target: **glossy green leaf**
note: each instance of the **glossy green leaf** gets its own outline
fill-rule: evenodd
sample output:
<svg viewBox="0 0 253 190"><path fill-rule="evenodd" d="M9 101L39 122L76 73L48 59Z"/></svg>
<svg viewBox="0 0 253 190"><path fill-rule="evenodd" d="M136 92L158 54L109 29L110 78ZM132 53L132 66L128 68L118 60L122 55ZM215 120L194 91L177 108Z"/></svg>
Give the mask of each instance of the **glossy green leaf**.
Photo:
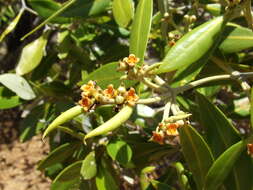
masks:
<svg viewBox="0 0 253 190"><path fill-rule="evenodd" d="M62 15L68 17L82 17L86 18L90 16L93 16L98 15L106 11L110 4L111 0L77 0L73 5L64 11Z"/></svg>
<svg viewBox="0 0 253 190"><path fill-rule="evenodd" d="M76 149L78 144L76 143L66 143L58 147L49 153L49 154L46 158L39 162L38 167L39 170L42 170L51 166L55 164L60 163L64 161L70 157L74 152Z"/></svg>
<svg viewBox="0 0 253 190"><path fill-rule="evenodd" d="M133 17L134 15L134 5L132 0L113 0L113 14L114 18L118 25L122 27L126 27L129 23Z"/></svg>
<svg viewBox="0 0 253 190"><path fill-rule="evenodd" d="M213 162L213 157L211 152L207 144L203 138L201 136L193 127L189 126L185 126L179 129L180 136L180 139L183 152L185 159L192 173L196 184L197 184L198 190L202 190L205 181L205 177L207 173Z"/></svg>
<svg viewBox="0 0 253 190"><path fill-rule="evenodd" d="M7 109L15 107L21 104L23 102L21 101L20 101L19 97L14 94L13 92L6 88L2 86L0 86L0 109Z"/></svg>
<svg viewBox="0 0 253 190"><path fill-rule="evenodd" d="M20 75L22 75L26 74L30 72L37 67L40 63L43 57L44 52L47 44L47 38L49 33L48 32L44 32L39 38L25 46L22 51L20 59L16 68L16 73Z"/></svg>
<svg viewBox="0 0 253 190"><path fill-rule="evenodd" d="M51 186L51 190L69 190L69 189L73 190L77 190L79 189L79 185L81 181L80 174L80 170L82 165L82 161L77 161L70 165L60 172L54 180Z"/></svg>
<svg viewBox="0 0 253 190"><path fill-rule="evenodd" d="M144 56L146 49L148 41L149 33L150 33L152 17L153 9L153 0L140 0L137 7L132 26L130 40L130 53L135 55L140 58L141 62L145 61L144 60Z"/></svg>
<svg viewBox="0 0 253 190"><path fill-rule="evenodd" d="M134 84L135 83L134 81L124 80L120 81L119 79L124 75L124 72L121 72L117 71L118 65L120 63L116 62L112 62L102 66L88 75L88 76L83 82L83 84L87 83L90 80L95 80L98 85L102 88L106 88L109 84L113 84L115 86L113 87L118 87L121 83L122 82L128 87Z"/></svg>
<svg viewBox="0 0 253 190"><path fill-rule="evenodd" d="M179 69L179 68L186 67L195 62L198 60L210 50L212 46L215 42L217 34L221 31L223 24L223 17L217 17L197 27L185 35L178 41L177 41L176 45L171 48L165 57L163 61L163 63L158 69L155 73L161 73L168 72Z"/></svg>
<svg viewBox="0 0 253 190"><path fill-rule="evenodd" d="M214 4L207 4L205 5L205 9L213 15L216 16L222 15L221 14L222 9L221 4L217 3L212 3Z"/></svg>
<svg viewBox="0 0 253 190"><path fill-rule="evenodd" d="M62 5L60 9L59 9L51 15L45 20L31 31L21 38L21 40L23 40L32 34L40 29L52 20L62 13L68 8L76 2L78 0L70 0L68 1Z"/></svg>
<svg viewBox="0 0 253 190"><path fill-rule="evenodd" d="M203 126L206 133L207 141L215 157L217 157L233 144L239 141L240 139L238 132L232 125L231 123L221 110L211 103L207 98L200 94L197 94L197 100L199 107L199 115Z"/></svg>
<svg viewBox="0 0 253 190"><path fill-rule="evenodd" d="M0 97L0 109L9 109L17 106L21 104L21 103L18 96L13 96L9 98L6 98Z"/></svg>
<svg viewBox="0 0 253 190"><path fill-rule="evenodd" d="M246 146L245 142L241 141L233 145L217 158L217 160L215 161L210 169L207 174L205 183L204 188L204 190L217 190L231 171L235 163L240 156L243 151L244 149L245 151Z"/></svg>
<svg viewBox="0 0 253 190"><path fill-rule="evenodd" d="M56 2L52 0L27 0L28 4L32 7L32 9L36 11L39 15L40 16L45 19L49 17L55 12L61 8L61 4ZM54 18L49 22L65 23L71 20L69 18L65 18L61 16L58 16Z"/></svg>
<svg viewBox="0 0 253 190"><path fill-rule="evenodd" d="M89 153L85 158L82 163L81 172L82 177L83 175L83 179L87 180L92 178L96 176L97 172L97 167L96 165L95 152L93 151Z"/></svg>
<svg viewBox="0 0 253 190"><path fill-rule="evenodd" d="M226 27L224 34L225 39L224 40L220 45L219 49L223 52L226 53L232 53L237 52L253 47L253 34L252 30L249 29L235 24L229 23Z"/></svg>
<svg viewBox="0 0 253 190"><path fill-rule="evenodd" d="M104 164L102 159L102 164L100 164L98 169L98 173L96 177L96 185L98 190L117 190L119 189L116 182L115 181L109 170L107 168L105 164L105 162Z"/></svg>
<svg viewBox="0 0 253 190"><path fill-rule="evenodd" d="M0 41L1 43L3 39L10 33L14 30L20 19L24 11L24 9L21 9L19 13L14 19L3 32L3 33L0 34Z"/></svg>
<svg viewBox="0 0 253 190"><path fill-rule="evenodd" d="M221 154L228 148L232 145L240 140L240 137L238 133L226 116L215 106L202 95L198 94L197 96L197 100L199 107L199 115L205 131L206 131L206 135L207 141L215 157L217 157ZM248 160L243 163L239 163L239 162L234 165L234 168L225 181L225 186L232 190L242 190L249 184L244 182L247 178L246 176L252 176L252 171L246 169L246 170L242 172L241 168L247 168L247 165L250 165L250 161Z"/></svg>
<svg viewBox="0 0 253 190"><path fill-rule="evenodd" d="M110 142L106 147L107 152L113 160L115 160L119 162L120 164L125 165L131 161L132 155L132 150L130 146L124 141L120 140L115 140L111 142Z"/></svg>
<svg viewBox="0 0 253 190"><path fill-rule="evenodd" d="M35 98L36 95L35 94L30 86L26 80L22 77L15 74L5 73L7 74L4 74L0 75L0 83L1 83L9 89L14 92L21 98L26 100L30 100Z"/></svg>

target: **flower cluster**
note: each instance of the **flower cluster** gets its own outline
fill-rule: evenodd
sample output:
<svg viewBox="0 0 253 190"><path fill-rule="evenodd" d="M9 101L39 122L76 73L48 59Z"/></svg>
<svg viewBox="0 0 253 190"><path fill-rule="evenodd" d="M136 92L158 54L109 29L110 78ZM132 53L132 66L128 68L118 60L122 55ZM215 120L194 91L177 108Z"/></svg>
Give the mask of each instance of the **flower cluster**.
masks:
<svg viewBox="0 0 253 190"><path fill-rule="evenodd" d="M119 62L119 65L118 70L121 71L127 71L133 68L133 67L141 60L134 55L135 54L130 54L129 56L124 58L123 60Z"/></svg>
<svg viewBox="0 0 253 190"><path fill-rule="evenodd" d="M185 119L187 118L191 115L190 114L186 114L183 116L172 116L166 120L160 123L159 124L156 129L156 131L153 131L153 134L151 140L160 144L165 144L167 143L172 139L178 136L179 135L178 130L179 127L185 126L189 122ZM180 119L177 119L178 118Z"/></svg>
<svg viewBox="0 0 253 190"><path fill-rule="evenodd" d="M111 83L106 89L102 90L94 81L89 81L88 83L82 86L81 87L82 92L81 94L82 98L79 102L79 104L83 107L85 111L88 111L93 107L97 105L108 104L113 104L122 105L126 104L127 105L134 106L137 101L140 98L136 95L134 87L129 89L130 90L126 90L124 86L120 86L118 89L114 89L113 85Z"/></svg>

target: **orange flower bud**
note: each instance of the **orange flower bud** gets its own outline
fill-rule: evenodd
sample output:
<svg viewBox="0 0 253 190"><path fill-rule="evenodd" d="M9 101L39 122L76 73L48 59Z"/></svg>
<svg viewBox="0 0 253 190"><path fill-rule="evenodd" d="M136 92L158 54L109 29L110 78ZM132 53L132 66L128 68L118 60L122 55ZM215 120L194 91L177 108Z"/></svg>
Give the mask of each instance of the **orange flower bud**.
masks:
<svg viewBox="0 0 253 190"><path fill-rule="evenodd" d="M157 132L153 131L153 135L151 139L151 140L160 144L164 144L164 134L161 132Z"/></svg>
<svg viewBox="0 0 253 190"><path fill-rule="evenodd" d="M103 93L106 97L110 98L114 98L117 94L117 93L112 84L111 84L109 85L108 85L107 89L104 90Z"/></svg>
<svg viewBox="0 0 253 190"><path fill-rule="evenodd" d="M251 144L247 144L247 153L253 157L253 144L249 143Z"/></svg>

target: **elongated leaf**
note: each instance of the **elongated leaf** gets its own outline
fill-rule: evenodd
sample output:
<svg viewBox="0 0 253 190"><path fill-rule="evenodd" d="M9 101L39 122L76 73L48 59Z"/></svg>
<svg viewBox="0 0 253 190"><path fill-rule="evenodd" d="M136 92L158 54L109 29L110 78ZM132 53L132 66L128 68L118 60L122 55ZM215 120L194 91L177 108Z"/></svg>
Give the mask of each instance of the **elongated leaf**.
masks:
<svg viewBox="0 0 253 190"><path fill-rule="evenodd" d="M82 163L82 161L78 161L70 165L60 172L54 180L52 186L51 185L51 190L69 190L69 189L73 190L77 190L79 189L79 185L81 181L80 178L80 171Z"/></svg>
<svg viewBox="0 0 253 190"><path fill-rule="evenodd" d="M132 155L132 151L130 146L125 142L120 140L116 140L109 143L106 147L107 152L113 160L115 160L119 162L120 164L125 165L131 161Z"/></svg>
<svg viewBox="0 0 253 190"><path fill-rule="evenodd" d="M119 81L120 77L124 75L124 72L121 72L117 71L117 68L119 63L117 62L113 62L102 66L98 69L88 75L88 76L83 82L84 84L88 82L90 80L95 80L100 87L102 88L106 88L109 84L113 84L115 88L116 87L119 86L121 83L122 82L128 87L134 84L135 82L127 80L125 80Z"/></svg>
<svg viewBox="0 0 253 190"><path fill-rule="evenodd" d="M20 101L19 97L14 94L16 93L14 93L8 89L2 86L0 86L0 109L7 109L15 107L21 104L23 102L21 101Z"/></svg>
<svg viewBox="0 0 253 190"><path fill-rule="evenodd" d="M149 33L150 33L152 17L153 9L153 0L140 0L138 4L137 9L135 14L131 31L130 42L130 53L134 54L138 57L140 58L141 62L143 62L148 40Z"/></svg>
<svg viewBox="0 0 253 190"><path fill-rule="evenodd" d="M205 183L204 190L217 190L231 171L235 163L242 153L246 146L244 142L242 141L239 142L233 145L222 154L218 157L218 159L214 162L212 166L208 172Z"/></svg>
<svg viewBox="0 0 253 190"><path fill-rule="evenodd" d="M221 4L217 3L212 3L214 4L207 4L205 5L205 9L213 15L216 16L222 15L221 14L222 9Z"/></svg>
<svg viewBox="0 0 253 190"><path fill-rule="evenodd" d="M106 11L110 4L110 0L77 0L74 4L63 12L62 15L68 17L82 17L86 18L89 16L93 16L98 15Z"/></svg>
<svg viewBox="0 0 253 190"><path fill-rule="evenodd" d="M131 0L113 0L113 14L114 18L118 25L122 27L126 27L129 23L133 17L134 15L134 10L133 1Z"/></svg>
<svg viewBox="0 0 253 190"><path fill-rule="evenodd" d="M203 126L206 131L207 140L216 158L217 157L232 145L240 140L239 134L238 133L223 113L215 106L210 102L202 95L198 94L197 98L200 110L199 114L203 124ZM250 183L243 183L248 176L252 176L252 170L247 169L242 172L242 168L246 168L251 165L250 161L246 159L245 162L239 162L234 165L234 169L231 172L228 177L225 181L225 185L228 189L233 190L244 190L245 186L250 186Z"/></svg>
<svg viewBox="0 0 253 190"><path fill-rule="evenodd" d="M44 26L52 20L62 13L68 8L76 2L78 0L70 0L68 1L59 9L51 15L45 20L31 31L21 38L21 40L25 40L24 39L32 34Z"/></svg>
<svg viewBox="0 0 253 190"><path fill-rule="evenodd" d="M163 63L158 69L155 73L161 73L168 72L179 69L179 68L186 67L200 59L201 57L207 53L215 42L216 38L216 35L221 31L223 24L223 17L218 17L205 23L197 27L182 37L176 44L176 45L171 48L165 57L163 61Z"/></svg>
<svg viewBox="0 0 253 190"><path fill-rule="evenodd" d="M224 114L214 105L206 98L202 95L201 94L197 94L197 100L199 107L199 113L201 121L206 132L207 141L215 157L217 157L229 147L240 140L238 133L234 127L232 125Z"/></svg>
<svg viewBox="0 0 253 190"><path fill-rule="evenodd" d="M118 188L116 183L113 177L109 171L106 167L105 162L104 164L102 160L102 164L99 165L98 173L96 177L96 185L98 190L117 190L120 188Z"/></svg>
<svg viewBox="0 0 253 190"><path fill-rule="evenodd" d="M26 80L22 77L15 74L5 73L7 74L4 74L0 75L0 83L1 83L9 89L14 92L21 98L26 100L30 100L35 98L35 95L32 89Z"/></svg>
<svg viewBox="0 0 253 190"><path fill-rule="evenodd" d="M47 32L44 33L44 34L34 41L30 43L23 48L19 62L16 68L16 73L20 75L22 75L26 74L30 72L37 67L40 63L43 57L44 52L47 44L47 38L49 33Z"/></svg>
<svg viewBox="0 0 253 190"><path fill-rule="evenodd" d="M239 52L239 51L253 47L253 34L252 30L249 29L232 23L231 23L227 25L224 33L225 39L221 44L219 48L222 52L226 53L230 53Z"/></svg>
<svg viewBox="0 0 253 190"><path fill-rule="evenodd" d="M91 179L91 178L95 177L95 176L97 173L97 169L95 156L95 152L93 151L89 153L85 158L82 163L81 172L81 174L85 180Z"/></svg>
<svg viewBox="0 0 253 190"><path fill-rule="evenodd" d="M181 143L183 151L184 156L189 167L193 175L195 182L196 183L199 190L202 190L205 181L205 177L207 173L213 162L213 157L211 152L207 144L203 138L201 136L193 127L189 126L184 126L179 130Z"/></svg>
<svg viewBox="0 0 253 190"><path fill-rule="evenodd" d="M3 32L0 36L0 43L5 37L6 36L11 32L14 30L20 19L24 11L24 9L21 9L21 10L17 16L15 18L8 26Z"/></svg>
<svg viewBox="0 0 253 190"><path fill-rule="evenodd" d="M40 16L45 19L49 17L55 12L59 9L61 8L61 4L56 2L52 0L27 0L28 4L32 7L32 9L36 11L39 15ZM65 18L61 16L58 16L54 18L49 22L64 23L69 22L70 20L69 18Z"/></svg>
<svg viewBox="0 0 253 190"><path fill-rule="evenodd" d="M75 151L78 144L76 143L66 143L58 147L52 151L51 151L49 155L38 164L38 169L41 170L42 170L55 164L63 162L65 160L72 155L74 151Z"/></svg>

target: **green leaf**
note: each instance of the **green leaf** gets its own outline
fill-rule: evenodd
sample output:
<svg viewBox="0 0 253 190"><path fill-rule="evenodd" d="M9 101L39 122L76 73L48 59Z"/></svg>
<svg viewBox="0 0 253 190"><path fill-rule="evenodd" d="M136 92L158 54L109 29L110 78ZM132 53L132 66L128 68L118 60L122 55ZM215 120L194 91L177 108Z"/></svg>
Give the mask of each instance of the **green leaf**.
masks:
<svg viewBox="0 0 253 190"><path fill-rule="evenodd" d="M88 75L88 76L83 82L83 84L87 83L90 80L95 80L98 85L102 88L106 88L109 84L113 84L115 86L113 87L118 87L121 83L122 81L126 86L127 87L131 86L135 83L134 81L124 80L120 81L120 76L121 78L124 74L124 72L121 72L117 71L117 68L119 63L117 62L113 62L102 66Z"/></svg>
<svg viewBox="0 0 253 190"><path fill-rule="evenodd" d="M205 23L197 27L182 37L176 44L176 45L171 48L165 57L162 64L155 73L163 73L173 71L183 67L186 67L195 62L198 60L209 51L215 42L217 34L222 30L223 22L223 17L218 17Z"/></svg>
<svg viewBox="0 0 253 190"><path fill-rule="evenodd" d="M44 125L45 127L45 121L44 123L40 123L40 120L43 119L44 109L44 105L41 105L37 106L31 110L30 111L30 112L21 123L20 130L20 134L19 139L20 137L21 142L25 142L25 141L29 140L39 132Z"/></svg>
<svg viewBox="0 0 253 190"><path fill-rule="evenodd" d="M1 43L3 39L10 33L14 30L20 19L24 11L24 9L21 9L19 13L14 19L3 32L0 36L0 41Z"/></svg>
<svg viewBox="0 0 253 190"><path fill-rule="evenodd" d="M76 149L78 145L77 143L65 143L55 149L49 153L49 154L46 158L39 162L38 167L39 170L42 170L51 166L55 164L60 163L64 161L72 155Z"/></svg>
<svg viewBox="0 0 253 190"><path fill-rule="evenodd" d="M21 38L21 40L25 40L24 39L32 34L44 26L59 15L63 12L78 0L70 0L68 1L62 5L60 9L59 9L51 15L45 20L31 31Z"/></svg>
<svg viewBox="0 0 253 190"><path fill-rule="evenodd" d="M103 160L102 159L102 164L100 164L98 169L98 173L96 177L96 185L98 190L117 190L119 189L113 177L109 171Z"/></svg>
<svg viewBox="0 0 253 190"><path fill-rule="evenodd" d="M85 158L82 163L81 172L81 174L85 180L91 179L91 178L95 177L97 173L97 169L95 156L95 152L93 151L89 153Z"/></svg>
<svg viewBox="0 0 253 190"><path fill-rule="evenodd" d="M134 15L134 5L132 0L113 0L113 14L114 18L118 25L122 27L126 27L129 23L133 17Z"/></svg>
<svg viewBox="0 0 253 190"><path fill-rule="evenodd" d="M39 38L25 46L22 51L20 59L16 68L16 73L20 75L23 75L28 73L35 69L40 63L43 57L44 52L47 44L47 38L49 33L48 32L44 32Z"/></svg>
<svg viewBox="0 0 253 190"><path fill-rule="evenodd" d="M21 104L23 102L21 101L20 101L19 97L14 94L13 92L6 88L2 86L0 86L0 109L7 109L15 107Z"/></svg>
<svg viewBox="0 0 253 190"><path fill-rule="evenodd" d="M110 4L111 0L77 0L74 4L65 11L64 11L62 15L68 17L82 17L86 18L91 16L95 16L100 14L106 11Z"/></svg>
<svg viewBox="0 0 253 190"><path fill-rule="evenodd" d="M20 100L18 96L13 96L8 98L0 97L0 109L9 109L17 106L21 104L23 102L20 102Z"/></svg>
<svg viewBox="0 0 253 190"><path fill-rule="evenodd" d="M222 9L221 4L217 3L212 3L214 4L207 4L205 5L205 9L213 15L216 16L222 15L221 14Z"/></svg>
<svg viewBox="0 0 253 190"><path fill-rule="evenodd" d="M135 55L140 58L141 62L145 61L144 60L144 56L146 49L148 41L149 33L150 33L152 17L153 9L153 0L140 0L137 7L136 14L135 14L132 26L130 40L130 53Z"/></svg>
<svg viewBox="0 0 253 190"><path fill-rule="evenodd" d="M77 190L79 189L79 185L81 181L80 178L80 170L82 165L82 161L77 161L70 165L60 172L54 180L51 187L51 190L67 190L71 189L72 190Z"/></svg>
<svg viewBox="0 0 253 190"><path fill-rule="evenodd" d="M252 30L249 29L232 23L229 23L226 27L226 28L223 35L225 36L225 38L223 42L221 43L219 48L222 52L227 53L232 53L237 52L253 47L253 34Z"/></svg>
<svg viewBox="0 0 253 190"><path fill-rule="evenodd" d="M217 157L221 154L228 148L232 145L240 140L240 137L238 133L226 116L215 106L202 95L197 94L197 100L199 107L199 111L200 109L199 115L203 124L204 129L206 132L207 141L215 157ZM241 168L247 168L247 165L251 165L249 161L242 163L237 162L234 166L234 168L225 182L226 187L230 190L243 190L247 183L244 183L245 179L244 175L248 176L252 176L252 171L246 169L246 170L242 171Z"/></svg>
<svg viewBox="0 0 253 190"><path fill-rule="evenodd" d="M28 0L28 4L32 7L32 9L36 11L39 15L40 16L45 19L49 17L55 12L61 8L61 4L56 2L52 0ZM64 23L69 22L70 20L69 18L65 18L61 16L58 16L54 18L49 22Z"/></svg>
<svg viewBox="0 0 253 190"><path fill-rule="evenodd" d="M213 157L211 152L207 144L203 138L201 136L193 127L189 126L185 126L179 129L179 131L181 144L183 151L184 156L187 163L190 169L190 170L193 174L193 176L199 190L202 190L205 181L205 177L207 173L213 162Z"/></svg>
<svg viewBox="0 0 253 190"><path fill-rule="evenodd" d="M15 74L5 73L7 74L4 74L0 75L0 83L1 83L9 89L14 92L21 98L26 100L30 100L35 98L36 96L33 91L32 89L26 80L22 77Z"/></svg>
<svg viewBox="0 0 253 190"><path fill-rule="evenodd" d="M239 141L240 139L238 132L232 125L231 123L225 115L214 105L206 98L202 95L201 94L197 94L197 100L199 107L199 115L204 128L206 132L207 141L215 157L217 157L233 144Z"/></svg>
<svg viewBox="0 0 253 190"><path fill-rule="evenodd" d="M128 164L131 160L132 156L132 152L131 148L125 141L119 140L115 140L111 142L106 146L106 148L107 152L112 159L117 161L121 164L124 165Z"/></svg>
<svg viewBox="0 0 253 190"><path fill-rule="evenodd" d="M205 183L204 190L217 190L231 171L235 163L240 156L243 151L244 149L245 151L246 146L245 142L241 141L233 145L217 158L217 160L215 161L210 169L207 174Z"/></svg>

